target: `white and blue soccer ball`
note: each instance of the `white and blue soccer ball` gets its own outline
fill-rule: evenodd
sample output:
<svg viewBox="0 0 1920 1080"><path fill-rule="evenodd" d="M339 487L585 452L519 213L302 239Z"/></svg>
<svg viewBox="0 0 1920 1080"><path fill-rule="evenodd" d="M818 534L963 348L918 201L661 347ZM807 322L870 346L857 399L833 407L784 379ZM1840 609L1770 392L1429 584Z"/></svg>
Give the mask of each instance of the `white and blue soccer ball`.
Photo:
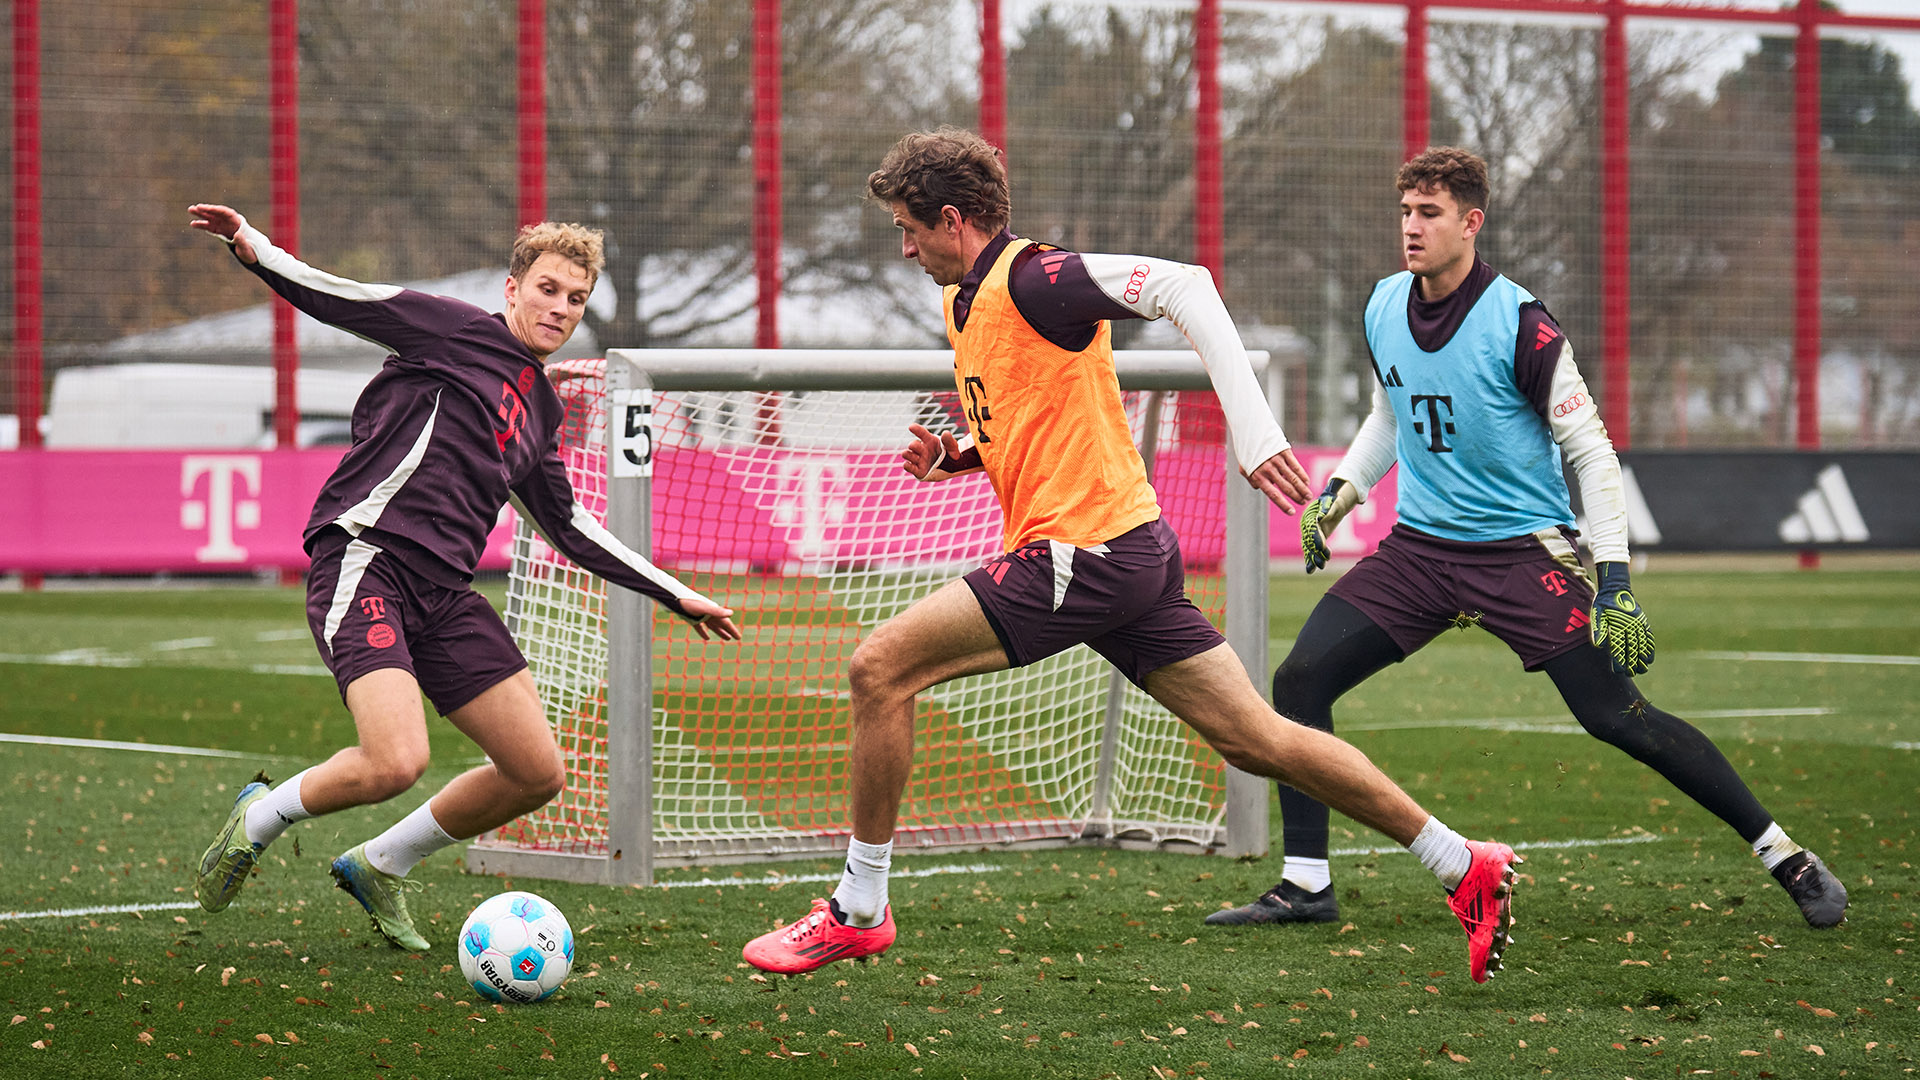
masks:
<svg viewBox="0 0 1920 1080"><path fill-rule="evenodd" d="M477 906L462 927L458 949L461 972L476 992L489 1000L526 1004L542 1000L558 990L570 973L574 955L574 935L565 917L552 903L535 894L512 890L491 897Z"/></svg>

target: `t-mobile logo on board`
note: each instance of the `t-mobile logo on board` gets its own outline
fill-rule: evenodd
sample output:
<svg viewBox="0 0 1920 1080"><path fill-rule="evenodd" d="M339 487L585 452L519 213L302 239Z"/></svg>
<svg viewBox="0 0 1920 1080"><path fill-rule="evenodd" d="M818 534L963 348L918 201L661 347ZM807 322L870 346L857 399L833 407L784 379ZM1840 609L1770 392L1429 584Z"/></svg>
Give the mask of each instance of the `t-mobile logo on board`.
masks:
<svg viewBox="0 0 1920 1080"><path fill-rule="evenodd" d="M771 515L773 524L788 530L788 543L794 555L805 563L831 557L841 542L841 527L847 521L848 503L846 492L849 468L845 457L793 455L782 460L779 466L779 486L776 491Z"/></svg>
<svg viewBox="0 0 1920 1080"><path fill-rule="evenodd" d="M194 551L196 561L204 563L238 563L246 560L248 551L235 542L235 531L260 528L261 459L254 455L190 455L182 458L180 526L189 531L207 530L207 543ZM205 498L195 498L201 477L207 477ZM236 490L236 478L245 486Z"/></svg>

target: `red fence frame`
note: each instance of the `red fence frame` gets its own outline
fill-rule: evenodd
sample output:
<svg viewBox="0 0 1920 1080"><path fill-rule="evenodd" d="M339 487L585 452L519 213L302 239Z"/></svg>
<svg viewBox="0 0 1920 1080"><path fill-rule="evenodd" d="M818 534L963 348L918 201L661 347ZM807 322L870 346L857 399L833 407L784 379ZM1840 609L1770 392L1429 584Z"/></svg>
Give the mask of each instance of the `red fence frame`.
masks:
<svg viewBox="0 0 1920 1080"><path fill-rule="evenodd" d="M1796 261L1794 356L1796 447L1817 449L1821 266L1819 127L1819 41L1822 28L1920 32L1920 17L1850 15L1821 9L1819 0L1799 0L1776 11L1627 0L1400 0L1406 12L1402 143L1409 157L1427 143L1430 97L1426 62L1428 17L1435 8L1587 16L1603 19L1602 332L1603 406L1616 445L1631 447L1630 204L1625 20L1663 18L1776 26L1796 31L1795 133ZM16 0L11 9L14 323L11 370L22 448L38 447L42 396L39 0ZM780 0L754 0L754 246L760 307L756 342L763 347L777 346L782 224L780 142ZM1195 125L1195 257L1225 288L1219 74L1219 0L1197 0L1194 37L1198 112ZM297 0L270 0L269 50L272 85L272 217L276 243L297 252L299 215ZM518 204L523 221L545 216L544 0L519 0ZM999 0L980 0L980 128L989 141L1006 146L1005 73ZM275 307L276 435L281 446L292 446L298 414L294 388L298 360L291 309L282 303ZM1319 5L1379 4L1379 0L1316 0Z"/></svg>

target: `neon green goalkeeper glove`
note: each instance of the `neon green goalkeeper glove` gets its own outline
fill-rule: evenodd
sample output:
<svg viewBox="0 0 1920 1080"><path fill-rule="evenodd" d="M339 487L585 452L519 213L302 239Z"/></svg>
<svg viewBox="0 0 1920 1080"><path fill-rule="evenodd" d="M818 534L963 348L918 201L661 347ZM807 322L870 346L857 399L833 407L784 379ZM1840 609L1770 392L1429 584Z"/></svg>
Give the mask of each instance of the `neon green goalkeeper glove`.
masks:
<svg viewBox="0 0 1920 1080"><path fill-rule="evenodd" d="M1648 617L1631 592L1627 564L1608 561L1597 565L1599 581L1591 614L1591 634L1594 644L1607 649L1614 671L1631 676L1643 673L1654 659L1655 643Z"/></svg>
<svg viewBox="0 0 1920 1080"><path fill-rule="evenodd" d="M1303 555L1307 574L1325 568L1331 555L1326 537L1360 500L1358 490L1345 480L1337 477L1330 480L1320 496L1305 506L1301 516L1301 538Z"/></svg>

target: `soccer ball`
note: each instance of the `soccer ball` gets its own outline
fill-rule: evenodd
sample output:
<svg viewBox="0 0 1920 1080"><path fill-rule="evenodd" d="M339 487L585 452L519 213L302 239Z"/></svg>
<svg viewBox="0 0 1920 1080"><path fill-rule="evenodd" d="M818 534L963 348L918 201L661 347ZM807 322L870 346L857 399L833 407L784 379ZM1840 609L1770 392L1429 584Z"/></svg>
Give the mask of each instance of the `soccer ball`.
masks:
<svg viewBox="0 0 1920 1080"><path fill-rule="evenodd" d="M540 1001L558 990L570 973L574 954L573 933L564 915L550 902L529 892L511 891L493 896L478 905L463 925L459 945L459 961L463 976L479 994L490 1000L523 1003Z"/></svg>

